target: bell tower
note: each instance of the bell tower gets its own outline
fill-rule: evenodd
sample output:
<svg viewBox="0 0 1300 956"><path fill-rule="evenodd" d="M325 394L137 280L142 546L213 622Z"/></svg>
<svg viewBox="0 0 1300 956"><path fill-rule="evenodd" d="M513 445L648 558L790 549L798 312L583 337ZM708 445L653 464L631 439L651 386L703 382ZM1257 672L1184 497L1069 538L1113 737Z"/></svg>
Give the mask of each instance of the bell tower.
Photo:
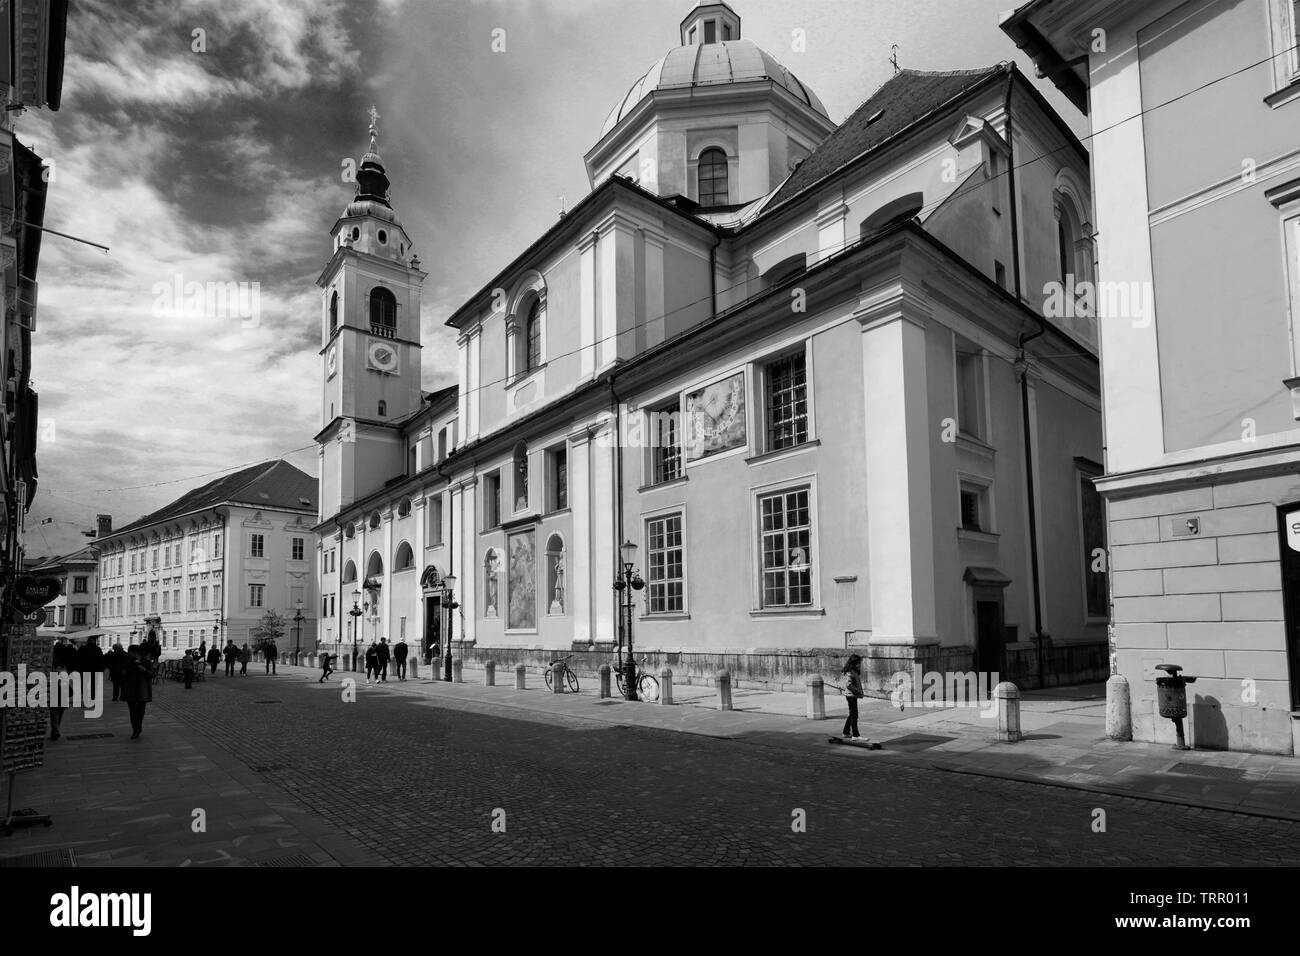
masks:
<svg viewBox="0 0 1300 956"><path fill-rule="evenodd" d="M333 254L317 282L322 291L321 338L322 430L318 435L321 471L321 517L327 517L358 498L378 489L405 465L399 424L421 406L420 300L424 277L410 239L391 204L390 181L378 149L378 112L370 108L369 148L355 169L355 195L331 230Z"/></svg>

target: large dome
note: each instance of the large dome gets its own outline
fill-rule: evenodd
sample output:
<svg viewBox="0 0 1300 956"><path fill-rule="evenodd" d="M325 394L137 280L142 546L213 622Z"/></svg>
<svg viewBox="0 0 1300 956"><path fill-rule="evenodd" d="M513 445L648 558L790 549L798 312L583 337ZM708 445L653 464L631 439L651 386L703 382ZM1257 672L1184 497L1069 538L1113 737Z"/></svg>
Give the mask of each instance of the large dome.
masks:
<svg viewBox="0 0 1300 956"><path fill-rule="evenodd" d="M681 46L672 50L635 83L624 97L608 114L601 131L602 138L634 109L641 100L656 90L718 85L766 79L775 82L823 116L828 116L820 99L777 60L750 40L742 38L719 42Z"/></svg>

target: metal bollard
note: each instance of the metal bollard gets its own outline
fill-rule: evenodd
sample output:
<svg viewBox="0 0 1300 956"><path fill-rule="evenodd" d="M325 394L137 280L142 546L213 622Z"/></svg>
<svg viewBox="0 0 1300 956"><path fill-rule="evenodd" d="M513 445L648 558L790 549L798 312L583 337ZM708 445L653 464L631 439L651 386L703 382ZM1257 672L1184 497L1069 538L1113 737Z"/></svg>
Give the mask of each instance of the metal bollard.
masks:
<svg viewBox="0 0 1300 956"><path fill-rule="evenodd" d="M1106 694L1105 730L1108 738L1121 741L1128 741L1132 739L1131 704L1128 680L1120 675L1113 675L1107 681Z"/></svg>
<svg viewBox="0 0 1300 956"><path fill-rule="evenodd" d="M495 662L490 660L485 662L484 667L484 676L485 686L495 686Z"/></svg>
<svg viewBox="0 0 1300 956"><path fill-rule="evenodd" d="M994 697L997 702L996 737L997 741L1016 742L1021 741L1020 718L1020 691L1012 682L1001 682L994 688Z"/></svg>
<svg viewBox="0 0 1300 956"><path fill-rule="evenodd" d="M811 720L826 720L826 714L824 694L824 682L820 676L814 675L806 680L807 706L807 718Z"/></svg>
<svg viewBox="0 0 1300 956"><path fill-rule="evenodd" d="M463 660L460 658L453 658L452 665L452 682L457 683L463 682L462 674L463 670Z"/></svg>
<svg viewBox="0 0 1300 956"><path fill-rule="evenodd" d="M599 669L599 695L600 699L606 699L611 697L611 669L609 664L602 664Z"/></svg>
<svg viewBox="0 0 1300 956"><path fill-rule="evenodd" d="M673 705L673 673L670 667L664 666L660 671L660 684L659 703L665 705Z"/></svg>
<svg viewBox="0 0 1300 956"><path fill-rule="evenodd" d="M719 709L723 711L732 711L731 677L728 671L724 670L719 670L716 675L716 683L719 701Z"/></svg>
<svg viewBox="0 0 1300 956"><path fill-rule="evenodd" d="M551 689L554 694L561 694L565 692L564 681L564 665L560 662L555 662L551 667Z"/></svg>
<svg viewBox="0 0 1300 956"><path fill-rule="evenodd" d="M524 664L521 663L516 666L515 675L515 690L526 690L526 669Z"/></svg>

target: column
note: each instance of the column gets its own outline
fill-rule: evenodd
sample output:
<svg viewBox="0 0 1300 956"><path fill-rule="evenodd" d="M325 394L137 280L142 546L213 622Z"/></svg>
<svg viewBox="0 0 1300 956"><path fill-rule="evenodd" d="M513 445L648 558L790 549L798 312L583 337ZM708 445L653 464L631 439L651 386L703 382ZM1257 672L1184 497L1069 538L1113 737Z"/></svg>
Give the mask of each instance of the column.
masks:
<svg viewBox="0 0 1300 956"><path fill-rule="evenodd" d="M864 295L856 316L861 324L865 421L866 480L870 577L872 644L936 644L933 512L930 466L931 429L940 427L929 413L926 378L925 325L930 309L919 289L902 281Z"/></svg>
<svg viewBox="0 0 1300 956"><path fill-rule="evenodd" d="M644 228L644 283L645 347L651 348L663 342L665 337L664 256L665 234Z"/></svg>
<svg viewBox="0 0 1300 956"><path fill-rule="evenodd" d="M593 631L596 640L610 641L617 639L617 630L612 586L615 579L617 544L616 539L614 485L615 425L611 417L601 424L590 446L590 483L591 548Z"/></svg>
<svg viewBox="0 0 1300 956"><path fill-rule="evenodd" d="M596 232L592 232L580 240L577 247L580 255L580 293L579 326L580 370L583 377L591 376L596 366L596 279L595 248L597 240Z"/></svg>
<svg viewBox="0 0 1300 956"><path fill-rule="evenodd" d="M590 459L592 447L589 430L584 428L569 434L569 492L572 521L572 542L568 556L569 570L568 580L569 596L574 628L573 641L593 641L595 632L591 597L593 583L591 579L592 572L591 487Z"/></svg>
<svg viewBox="0 0 1300 956"><path fill-rule="evenodd" d="M819 209L816 221L818 228L818 250L815 260L808 262L809 266L833 256L844 249L847 239L845 224L848 208L843 202L842 192L826 199Z"/></svg>

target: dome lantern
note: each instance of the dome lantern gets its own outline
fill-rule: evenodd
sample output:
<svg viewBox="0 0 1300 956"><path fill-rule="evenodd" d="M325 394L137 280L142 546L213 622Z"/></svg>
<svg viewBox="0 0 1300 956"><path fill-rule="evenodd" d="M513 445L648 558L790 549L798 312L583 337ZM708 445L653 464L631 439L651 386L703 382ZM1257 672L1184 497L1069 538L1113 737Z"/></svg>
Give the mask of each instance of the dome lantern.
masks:
<svg viewBox="0 0 1300 956"><path fill-rule="evenodd" d="M741 39L740 18L726 2L702 2L683 19L680 26L681 44L686 47Z"/></svg>

